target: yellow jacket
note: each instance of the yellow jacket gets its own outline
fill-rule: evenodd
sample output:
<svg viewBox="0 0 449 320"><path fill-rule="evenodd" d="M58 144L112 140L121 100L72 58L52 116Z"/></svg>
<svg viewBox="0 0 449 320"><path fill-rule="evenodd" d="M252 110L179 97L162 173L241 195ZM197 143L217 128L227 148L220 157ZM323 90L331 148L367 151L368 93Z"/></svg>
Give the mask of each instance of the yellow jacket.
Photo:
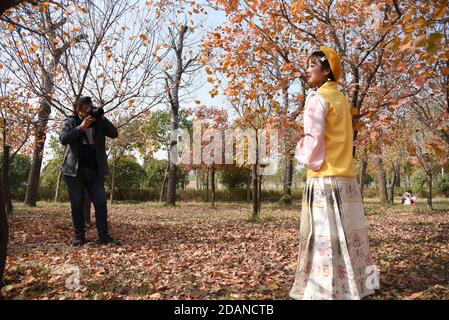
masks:
<svg viewBox="0 0 449 320"><path fill-rule="evenodd" d="M352 152L353 152L353 139L352 116L350 112L350 106L347 98L337 88L337 82L330 81L322 85L316 92L324 99L326 106L326 111L324 125L324 159L318 170L313 170L309 167L307 173L308 178L314 177L335 176L355 177Z"/></svg>

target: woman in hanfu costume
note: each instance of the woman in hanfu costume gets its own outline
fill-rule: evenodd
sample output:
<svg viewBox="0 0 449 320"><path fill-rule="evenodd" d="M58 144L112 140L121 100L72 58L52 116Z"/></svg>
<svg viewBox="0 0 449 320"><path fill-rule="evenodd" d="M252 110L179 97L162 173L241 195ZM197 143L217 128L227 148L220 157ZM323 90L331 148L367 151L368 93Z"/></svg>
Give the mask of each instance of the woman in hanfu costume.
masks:
<svg viewBox="0 0 449 320"><path fill-rule="evenodd" d="M371 256L360 190L355 178L353 160L353 128L349 102L342 92L336 86L342 75L341 61L336 52L329 47L322 47L308 58L307 81L316 90L309 93L306 100L304 112L304 136L297 144L295 157L299 161L307 165L307 181L303 196L300 231L298 264L294 282L289 295L294 299L360 299L374 293L374 288L378 282L378 275Z"/></svg>

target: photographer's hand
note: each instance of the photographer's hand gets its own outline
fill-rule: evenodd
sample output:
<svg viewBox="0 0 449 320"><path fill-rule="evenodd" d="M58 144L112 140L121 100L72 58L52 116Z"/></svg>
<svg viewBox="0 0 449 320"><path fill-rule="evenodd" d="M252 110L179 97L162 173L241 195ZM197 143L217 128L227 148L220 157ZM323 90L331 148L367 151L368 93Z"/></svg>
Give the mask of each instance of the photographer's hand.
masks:
<svg viewBox="0 0 449 320"><path fill-rule="evenodd" d="M92 123L96 121L96 118L91 116L90 116L86 118L85 118L81 124L80 127L82 129L86 129L90 127Z"/></svg>

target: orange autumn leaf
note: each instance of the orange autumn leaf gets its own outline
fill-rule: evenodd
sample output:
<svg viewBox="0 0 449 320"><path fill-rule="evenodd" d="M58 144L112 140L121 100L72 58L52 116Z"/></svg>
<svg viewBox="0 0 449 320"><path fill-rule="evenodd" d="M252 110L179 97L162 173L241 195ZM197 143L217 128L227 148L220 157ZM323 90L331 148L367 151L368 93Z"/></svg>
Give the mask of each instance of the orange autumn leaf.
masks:
<svg viewBox="0 0 449 320"><path fill-rule="evenodd" d="M404 51L410 48L411 48L412 44L410 41L400 47L400 51Z"/></svg>
<svg viewBox="0 0 449 320"><path fill-rule="evenodd" d="M30 49L31 50L29 51L33 53L39 49L39 46L37 44L33 44Z"/></svg>
<svg viewBox="0 0 449 320"><path fill-rule="evenodd" d="M408 146L406 149L408 153L413 155L416 154L416 148L412 146Z"/></svg>
<svg viewBox="0 0 449 320"><path fill-rule="evenodd" d="M416 78L414 81L414 82L416 85L416 86L420 88L424 86L426 79L423 77L418 77L420 78Z"/></svg>
<svg viewBox="0 0 449 320"><path fill-rule="evenodd" d="M436 11L433 17L436 19L439 19L443 17L445 13L448 9L448 0L444 0L441 4L439 8Z"/></svg>

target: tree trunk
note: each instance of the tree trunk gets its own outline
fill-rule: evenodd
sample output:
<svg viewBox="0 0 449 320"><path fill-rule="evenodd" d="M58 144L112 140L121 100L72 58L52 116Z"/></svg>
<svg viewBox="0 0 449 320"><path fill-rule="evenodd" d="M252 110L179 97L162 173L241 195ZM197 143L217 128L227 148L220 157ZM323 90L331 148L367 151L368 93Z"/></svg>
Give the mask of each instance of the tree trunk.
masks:
<svg viewBox="0 0 449 320"><path fill-rule="evenodd" d="M161 188L160 193L159 202L162 202L163 196L163 195L167 181L167 177L169 168L167 165L167 170L165 171L163 183Z"/></svg>
<svg viewBox="0 0 449 320"><path fill-rule="evenodd" d="M392 203L394 203L394 191L396 187L400 187L400 181L401 167L401 163L399 160L394 167L394 173L391 194L390 198Z"/></svg>
<svg viewBox="0 0 449 320"><path fill-rule="evenodd" d="M167 204L170 205L174 206L176 203L176 186L177 172L177 168L175 164L171 162L170 161L169 168L168 182L167 189Z"/></svg>
<svg viewBox="0 0 449 320"><path fill-rule="evenodd" d="M215 166L212 166L211 173L211 183L212 199L211 204L212 202L212 207L215 207L215 192L216 188L215 179L215 175L216 171Z"/></svg>
<svg viewBox="0 0 449 320"><path fill-rule="evenodd" d="M198 169L195 169L196 183L196 190L199 190L199 180Z"/></svg>
<svg viewBox="0 0 449 320"><path fill-rule="evenodd" d="M258 175L258 195L257 193L258 199L257 201L258 205L258 213L260 213L261 209L261 199L262 183L262 175Z"/></svg>
<svg viewBox="0 0 449 320"><path fill-rule="evenodd" d="M401 177L401 164L399 161L396 166L396 185L394 186L399 187L400 187Z"/></svg>
<svg viewBox="0 0 449 320"><path fill-rule="evenodd" d="M34 146L32 163L28 181L27 189L24 204L35 207L37 201L41 169L45 144L48 120L51 112L51 108L49 103L47 103L47 98L43 98L40 104L40 108L38 114L38 120L35 132L35 144ZM54 88L54 79L56 72L54 72L59 62L63 51L59 49L53 57L50 70L47 70L49 75L45 74L44 77L44 91L47 96L51 96Z"/></svg>
<svg viewBox="0 0 449 320"><path fill-rule="evenodd" d="M115 183L116 167L116 162L115 164L116 159L113 159L112 162L111 183L110 198L110 204L112 204L114 200Z"/></svg>
<svg viewBox="0 0 449 320"><path fill-rule="evenodd" d="M428 180L428 189L427 200L427 204L428 208L432 210L433 209L432 204L432 190L433 176L432 172L431 172L427 174Z"/></svg>
<svg viewBox="0 0 449 320"><path fill-rule="evenodd" d="M84 213L85 223L89 228L92 224L91 217L91 203L89 195L87 191L88 190L85 190L84 201Z"/></svg>
<svg viewBox="0 0 449 320"><path fill-rule="evenodd" d="M10 146L8 145L4 145L3 148L3 165L2 163L3 169L2 167L3 189L4 202L6 213L7 215L11 214L13 209L11 192L10 183Z"/></svg>
<svg viewBox="0 0 449 320"><path fill-rule="evenodd" d="M394 203L394 192L397 182L397 173L399 166L400 165L394 165L393 168L393 174L391 186L390 193L390 202L393 203Z"/></svg>
<svg viewBox="0 0 449 320"><path fill-rule="evenodd" d="M183 58L184 41L186 33L189 29L187 26L182 26L179 30L177 41L173 38L172 46L176 55L176 65L174 75L166 77L166 89L171 108L171 122L170 131L171 135L169 152L175 157L171 162L169 156L169 174L167 192L167 204L174 206L176 201L177 170L175 162L174 162L177 158L177 142L179 123L178 115L180 106L179 99L179 90L181 83L183 73L185 72L188 65L184 65L185 56Z"/></svg>
<svg viewBox="0 0 449 320"><path fill-rule="evenodd" d="M292 203L292 191L293 171L293 158L289 151L287 151L285 156L286 162L285 161L284 182L284 188L283 190L284 194L288 195L287 199L282 203L285 205L291 205Z"/></svg>
<svg viewBox="0 0 449 320"><path fill-rule="evenodd" d="M446 112L449 113L449 76L446 76ZM449 68L449 60L447 60L446 63L446 67ZM446 135L447 133L445 130Z"/></svg>
<svg viewBox="0 0 449 320"><path fill-rule="evenodd" d="M215 187L217 190L218 186L218 176L215 172Z"/></svg>
<svg viewBox="0 0 449 320"><path fill-rule="evenodd" d="M176 196L177 174L177 168L175 163L176 159L177 151L177 140L178 120L178 116L179 104L175 105L177 106L172 106L171 125L171 136L170 149L170 153L173 158L169 156L169 172L168 176L167 197L167 204L174 206L176 203Z"/></svg>
<svg viewBox="0 0 449 320"><path fill-rule="evenodd" d="M38 120L35 132L35 146L34 146L32 163L28 181L27 189L24 203L30 206L36 206L38 194L40 175L45 144L48 120L51 112L51 107L47 100L52 96L54 89L54 79L57 74L56 69L60 62L61 57L70 46L65 46L52 52L52 59L49 65L50 66L48 70L44 70L42 77L44 92L41 99L38 115ZM52 24L49 14L46 19L48 31L54 36L56 36L56 30Z"/></svg>
<svg viewBox="0 0 449 320"><path fill-rule="evenodd" d="M251 194L252 196L251 186L252 176L250 176L252 175L248 176L248 180L246 184L247 188L247 202L250 202L251 200Z"/></svg>
<svg viewBox="0 0 449 320"><path fill-rule="evenodd" d="M252 209L252 218L253 222L258 220L259 212L259 207L260 207L258 202L259 198L258 196L259 188L257 167L257 160L256 163L252 165L252 200L253 204Z"/></svg>
<svg viewBox="0 0 449 320"><path fill-rule="evenodd" d="M24 203L30 206L35 207L37 201L40 177L40 173L42 165L43 155L46 137L46 130L48 119L48 115L46 116L39 116L39 122L40 122L37 126L35 137L35 144L33 152L33 156L30 173L29 175L26 194ZM38 113L42 115L42 112Z"/></svg>
<svg viewBox="0 0 449 320"><path fill-rule="evenodd" d="M207 169L206 178L206 202L209 202L209 169Z"/></svg>
<svg viewBox="0 0 449 320"><path fill-rule="evenodd" d="M382 158L379 156L374 157L374 162L376 169L378 180L379 195L379 199L381 203L388 203L388 198L386 184L386 180L385 173L382 162Z"/></svg>
<svg viewBox="0 0 449 320"><path fill-rule="evenodd" d="M292 205L292 193L293 171L293 156L291 152L294 151L293 146L291 144L292 131L290 127L286 127L285 130L286 138L284 146L286 151L284 156L285 156L284 180L283 193L288 196L283 202L284 205ZM288 113L289 102L288 85L288 81L282 87L282 113L286 116ZM279 67L279 65L276 60L276 72L278 76L282 77Z"/></svg>
<svg viewBox="0 0 449 320"><path fill-rule="evenodd" d="M261 187L259 181L259 152L260 146L259 144L258 133L256 129L256 156L255 163L253 166L253 209L252 220L255 221L259 221L260 205L260 189Z"/></svg>
<svg viewBox="0 0 449 320"><path fill-rule="evenodd" d="M58 176L56 188L55 193L54 202L57 202L59 197L60 186L62 177L62 171L60 170L58 174Z"/></svg>
<svg viewBox="0 0 449 320"><path fill-rule="evenodd" d="M8 220L7 215L5 210L4 197L4 193L2 179L0 179L0 288L4 286L3 280L3 276L6 264L7 253L8 243Z"/></svg>
<svg viewBox="0 0 449 320"><path fill-rule="evenodd" d="M362 164L360 176L360 181L359 181L361 193L362 200L363 202L364 186L365 186L364 182L365 180L368 163L367 159L365 157L362 161Z"/></svg>

